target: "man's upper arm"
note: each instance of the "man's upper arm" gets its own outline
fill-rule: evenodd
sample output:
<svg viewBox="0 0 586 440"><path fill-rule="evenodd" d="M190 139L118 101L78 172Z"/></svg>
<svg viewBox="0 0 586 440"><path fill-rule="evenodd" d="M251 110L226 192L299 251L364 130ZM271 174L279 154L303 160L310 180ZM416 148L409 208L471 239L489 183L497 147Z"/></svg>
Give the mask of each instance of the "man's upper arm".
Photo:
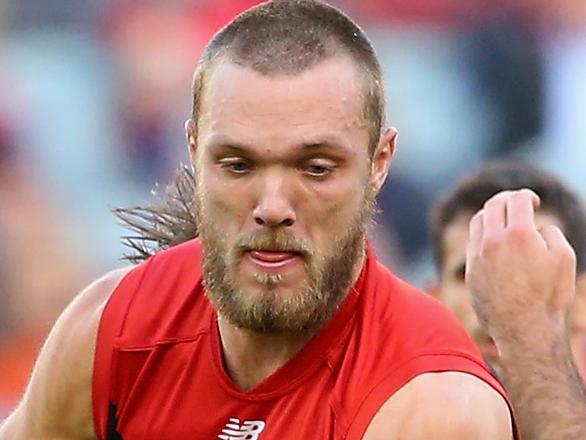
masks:
<svg viewBox="0 0 586 440"><path fill-rule="evenodd" d="M454 372L424 374L413 379L386 402L373 419L364 437L365 440L393 440L397 439L422 440L435 439L444 440L512 440L513 432L510 410L503 397L495 390L483 381L469 374Z"/></svg>
<svg viewBox="0 0 586 440"><path fill-rule="evenodd" d="M96 439L92 419L92 385L93 362L98 325L106 302L122 278L130 270L126 268L112 272L92 284L78 295L66 309L54 325L42 349L33 371L31 379L22 401L14 412L0 428L0 440L9 440Z"/></svg>

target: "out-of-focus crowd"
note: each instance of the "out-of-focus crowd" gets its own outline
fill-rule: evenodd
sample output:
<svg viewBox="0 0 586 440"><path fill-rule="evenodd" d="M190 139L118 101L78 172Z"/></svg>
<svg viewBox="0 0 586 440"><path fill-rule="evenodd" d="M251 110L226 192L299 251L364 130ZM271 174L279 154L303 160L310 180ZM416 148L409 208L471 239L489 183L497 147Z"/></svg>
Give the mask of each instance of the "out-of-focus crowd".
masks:
<svg viewBox="0 0 586 440"><path fill-rule="evenodd" d="M167 1L99 0L90 2L3 0L0 9L0 420L12 408L21 394L40 344L57 315L79 289L104 271L121 264L120 229L108 207L145 203L154 184L167 182L180 162L187 162L183 125L189 116L191 76L202 48L218 28L257 0L171 0ZM518 155L554 172L586 198L586 43L586 3L582 0L408 0L340 0L333 2L361 23L372 39L385 69L390 124L399 128L399 145L391 176L379 201L383 210L374 240L379 253L399 274L420 285L433 271L428 230L428 211L435 200L471 168L496 157Z"/></svg>

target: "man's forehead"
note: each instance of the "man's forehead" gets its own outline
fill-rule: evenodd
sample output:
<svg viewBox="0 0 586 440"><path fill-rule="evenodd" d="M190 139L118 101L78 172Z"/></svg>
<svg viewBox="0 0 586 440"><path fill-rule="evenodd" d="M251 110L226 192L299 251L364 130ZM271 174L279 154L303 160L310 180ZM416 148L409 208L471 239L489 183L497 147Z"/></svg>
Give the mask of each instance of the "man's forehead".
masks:
<svg viewBox="0 0 586 440"><path fill-rule="evenodd" d="M364 109L363 84L352 60L346 57L333 57L295 75L265 75L227 60L220 60L207 77L198 119L198 138L202 144L206 144L219 133L249 144L268 145L313 142L317 135L328 134L342 140L353 148L367 148L369 128Z"/></svg>
<svg viewBox="0 0 586 440"><path fill-rule="evenodd" d="M306 107L330 106L335 111L337 107L364 120L364 81L363 76L352 59L344 54L326 59L311 67L295 74L284 74L278 73L264 74L255 70L251 67L243 66L231 61L227 56L222 56L211 65L207 73L203 93L203 117L211 112L221 110L218 106L235 105L244 106L245 111L251 105L268 105L268 110L273 112L281 106Z"/></svg>

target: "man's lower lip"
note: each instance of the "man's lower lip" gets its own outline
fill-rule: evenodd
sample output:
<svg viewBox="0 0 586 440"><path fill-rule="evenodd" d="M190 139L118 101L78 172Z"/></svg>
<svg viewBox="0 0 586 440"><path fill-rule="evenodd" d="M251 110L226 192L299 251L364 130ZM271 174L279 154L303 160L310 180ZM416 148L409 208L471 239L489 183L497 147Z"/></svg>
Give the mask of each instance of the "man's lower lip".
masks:
<svg viewBox="0 0 586 440"><path fill-rule="evenodd" d="M276 259L264 259L259 255L257 255L253 252L248 252L247 255L250 260L256 265L266 269L276 269L283 268L290 265L297 263L301 260L301 255L296 253L292 254L288 256Z"/></svg>

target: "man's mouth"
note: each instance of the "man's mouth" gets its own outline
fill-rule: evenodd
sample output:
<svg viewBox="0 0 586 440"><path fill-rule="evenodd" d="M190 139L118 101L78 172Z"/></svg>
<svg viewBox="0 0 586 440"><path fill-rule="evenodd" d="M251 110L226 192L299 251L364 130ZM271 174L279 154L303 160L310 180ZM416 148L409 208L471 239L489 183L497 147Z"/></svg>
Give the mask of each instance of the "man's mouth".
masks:
<svg viewBox="0 0 586 440"><path fill-rule="evenodd" d="M301 253L293 251L283 251L261 250L252 250L248 251L249 258L257 265L269 269L281 268L297 262L302 258Z"/></svg>

